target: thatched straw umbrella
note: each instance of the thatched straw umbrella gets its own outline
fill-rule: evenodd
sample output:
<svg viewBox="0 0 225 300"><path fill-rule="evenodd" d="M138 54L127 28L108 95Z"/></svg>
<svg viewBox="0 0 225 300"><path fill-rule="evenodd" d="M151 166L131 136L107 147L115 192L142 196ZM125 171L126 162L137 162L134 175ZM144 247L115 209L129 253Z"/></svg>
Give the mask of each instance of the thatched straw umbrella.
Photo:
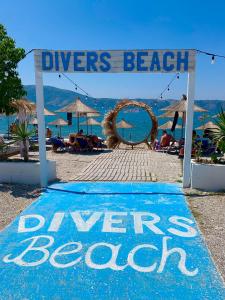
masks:
<svg viewBox="0 0 225 300"><path fill-rule="evenodd" d="M176 101L176 103L174 103L166 107L161 109L162 111L166 111L175 112L175 111L182 112L186 112L187 108L187 99L186 95L183 95L180 101ZM201 106L194 105L194 111L197 112L205 112L208 110L204 110L206 109L199 107Z"/></svg>
<svg viewBox="0 0 225 300"><path fill-rule="evenodd" d="M77 121L77 130L79 131L80 124L79 123L79 119L81 115L86 115L87 118L87 114L94 113L99 113L96 110L88 106L81 101L80 98L77 98L75 101L68 105L64 107L57 111L58 112L76 113Z"/></svg>
<svg viewBox="0 0 225 300"><path fill-rule="evenodd" d="M196 130L202 130L209 129L213 130L214 129L218 129L219 127L215 124L212 122L210 121L196 128Z"/></svg>
<svg viewBox="0 0 225 300"><path fill-rule="evenodd" d="M92 133L92 126L101 126L101 123L96 120L93 118L89 118L84 122L79 125L86 125L90 126L91 130L91 135Z"/></svg>
<svg viewBox="0 0 225 300"><path fill-rule="evenodd" d="M48 123L48 125L55 125L56 127L59 126L59 134L61 138L61 127L63 126L67 126L68 124L68 122L61 118L60 118L56 120Z"/></svg>
<svg viewBox="0 0 225 300"><path fill-rule="evenodd" d="M98 112L94 113L87 113L87 117L89 118L94 117L99 117L101 114Z"/></svg>
<svg viewBox="0 0 225 300"><path fill-rule="evenodd" d="M123 119L121 121L116 124L117 129L118 128L122 128L122 135L124 138L124 129L129 129L134 127L133 125Z"/></svg>
<svg viewBox="0 0 225 300"><path fill-rule="evenodd" d="M158 127L158 129L164 130L169 129L171 129L173 125L173 122L171 121L169 121L165 123ZM182 126L178 125L176 125L176 129L182 129ZM174 139L175 137L175 130L174 132Z"/></svg>
<svg viewBox="0 0 225 300"><path fill-rule="evenodd" d="M35 114L36 114L36 104L32 102L27 99L19 99L17 100L13 100L11 104L18 112L18 117L19 121L21 119L25 121L27 121L28 116ZM44 115L46 116L50 116L57 115L53 112L48 110L49 109L44 108Z"/></svg>
<svg viewBox="0 0 225 300"><path fill-rule="evenodd" d="M27 122L28 120L28 116L30 116L35 108L35 107L34 103L31 102L26 99L17 99L19 100L14 100L11 102L11 106L17 110L17 114L19 122L22 123Z"/></svg>
<svg viewBox="0 0 225 300"><path fill-rule="evenodd" d="M174 103L166 107L161 109L162 111L173 112L178 112L179 115L180 115L179 113L182 113L182 137L183 135L183 130L185 121L185 117L187 108L187 99L186 95L183 95L180 101L176 101L176 103ZM193 107L194 112L206 112L207 110L196 105L194 105L194 109Z"/></svg>
<svg viewBox="0 0 225 300"><path fill-rule="evenodd" d="M169 121L165 123L158 127L158 129L164 130L168 129L172 129L171 128L173 124L173 122L171 121ZM183 127L179 125L176 126L177 129L181 129Z"/></svg>
<svg viewBox="0 0 225 300"><path fill-rule="evenodd" d="M37 118L33 118L30 122L29 120L29 124L32 125L38 125L38 121Z"/></svg>
<svg viewBox="0 0 225 300"><path fill-rule="evenodd" d="M129 123L123 119L115 125L117 126L115 127L119 128L123 128L124 130L124 128L128 129L129 128L133 128L133 125Z"/></svg>
<svg viewBox="0 0 225 300"><path fill-rule="evenodd" d="M168 111L156 117L161 118L174 118L174 116L175 112L173 111ZM179 113L178 111L178 117L181 118L182 118L183 113L181 112Z"/></svg>

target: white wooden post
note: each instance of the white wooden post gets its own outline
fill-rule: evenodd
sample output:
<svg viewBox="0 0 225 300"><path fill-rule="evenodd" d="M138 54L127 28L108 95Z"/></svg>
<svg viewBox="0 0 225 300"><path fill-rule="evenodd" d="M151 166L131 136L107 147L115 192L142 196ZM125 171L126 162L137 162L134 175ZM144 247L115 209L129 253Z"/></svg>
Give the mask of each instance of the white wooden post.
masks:
<svg viewBox="0 0 225 300"><path fill-rule="evenodd" d="M46 151L45 130L44 106L43 87L43 80L42 71L39 71L35 70L36 95L36 108L37 112L38 130L39 153L40 167L40 184L43 188L47 186L47 168Z"/></svg>
<svg viewBox="0 0 225 300"><path fill-rule="evenodd" d="M191 163L192 143L193 119L194 111L194 104L195 84L195 71L188 73L187 97L186 121L185 134L184 158L183 165L183 188L190 187L191 179Z"/></svg>

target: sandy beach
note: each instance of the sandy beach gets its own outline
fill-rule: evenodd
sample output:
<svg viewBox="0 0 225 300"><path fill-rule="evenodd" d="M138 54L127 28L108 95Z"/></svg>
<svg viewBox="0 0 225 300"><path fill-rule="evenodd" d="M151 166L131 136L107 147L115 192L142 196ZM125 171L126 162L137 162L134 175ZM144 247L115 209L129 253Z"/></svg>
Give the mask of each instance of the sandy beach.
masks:
<svg viewBox="0 0 225 300"><path fill-rule="evenodd" d="M162 153L158 153L139 148L132 150L128 148L122 147L122 149L110 151L77 154L65 153L56 153L49 151L46 153L48 158L56 161L57 165L57 177L60 182L83 180L93 181L97 180L104 181L105 175L104 166L107 168L109 176L108 180L129 181L144 181L181 182L182 166L181 161L175 156ZM191 210L204 237L207 245L218 268L225 280L225 265L224 261L225 251L225 193L214 193L202 192L195 190L185 189L186 196ZM22 211L40 195L41 189L36 186L9 184L0 184L0 228L1 230L6 226ZM31 159L38 159L38 152L31 152ZM96 176L95 166L100 166L103 165L100 169L99 174ZM120 158L123 157L123 165L121 165ZM87 174L95 174L90 176L87 179ZM110 164L113 160L113 169ZM106 162L109 164L107 167Z"/></svg>

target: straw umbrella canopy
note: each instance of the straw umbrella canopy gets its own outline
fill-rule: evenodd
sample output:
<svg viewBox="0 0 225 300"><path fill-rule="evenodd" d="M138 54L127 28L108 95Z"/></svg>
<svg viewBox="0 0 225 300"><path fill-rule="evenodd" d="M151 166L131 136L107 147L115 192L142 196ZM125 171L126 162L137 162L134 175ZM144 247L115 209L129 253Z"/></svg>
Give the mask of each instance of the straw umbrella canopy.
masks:
<svg viewBox="0 0 225 300"><path fill-rule="evenodd" d="M21 114L22 119L26 118L28 116L26 115L36 114L36 104L32 102L27 99L25 99L21 98L23 99L13 100L11 104L12 106L13 107L17 109L19 117L19 119ZM49 109L44 108L44 115L49 116L57 115L55 113L48 110Z"/></svg>
<svg viewBox="0 0 225 300"><path fill-rule="evenodd" d="M186 112L187 108L187 100L186 95L183 95L182 99L180 101L176 101L176 103L174 103L166 107L161 109L161 110L165 111L174 112ZM194 105L194 111L197 112L205 112L208 111L198 105Z"/></svg>
<svg viewBox="0 0 225 300"><path fill-rule="evenodd" d="M20 123L25 122L27 122L28 116L32 114L33 111L35 106L34 103L31 102L26 99L22 99L13 100L10 105L17 110L18 119Z"/></svg>
<svg viewBox="0 0 225 300"><path fill-rule="evenodd" d="M89 118L84 122L79 125L87 125L91 127L91 135L92 133L92 126L101 126L101 123L96 120L93 118Z"/></svg>
<svg viewBox="0 0 225 300"><path fill-rule="evenodd" d="M97 117L101 115L99 112L95 112L97 113L87 113L87 116L88 118Z"/></svg>
<svg viewBox="0 0 225 300"><path fill-rule="evenodd" d="M57 111L59 112L76 113L77 119L77 126L79 132L79 117L84 114L85 114L87 118L87 114L94 113L99 113L96 110L88 106L81 101L80 98L77 98L75 101L68 105L64 107ZM88 124L87 125L88 127Z"/></svg>
<svg viewBox="0 0 225 300"><path fill-rule="evenodd" d="M38 125L38 121L37 118L33 118L30 122L29 120L29 124L32 125Z"/></svg>
<svg viewBox="0 0 225 300"><path fill-rule="evenodd" d="M158 129L164 130L169 129L171 129L173 124L173 122L171 121L169 121L165 123L158 127ZM179 125L176 126L177 129L181 129L183 127Z"/></svg>
<svg viewBox="0 0 225 300"><path fill-rule="evenodd" d="M63 126L67 126L68 124L68 122L61 118L59 118L54 121L48 123L48 125L55 125L56 127L59 126L60 136L61 138L61 127Z"/></svg>
<svg viewBox="0 0 225 300"><path fill-rule="evenodd" d="M175 115L174 111L166 111L166 112L158 116L158 118L174 118L174 113ZM181 112L179 113L178 111L179 117L180 119L182 117L182 113Z"/></svg>
<svg viewBox="0 0 225 300"><path fill-rule="evenodd" d="M212 122L210 121L196 128L196 130L202 130L209 129L213 130L214 129L218 129L219 127L215 124Z"/></svg>
<svg viewBox="0 0 225 300"><path fill-rule="evenodd" d="M182 113L182 137L183 135L183 131L185 119L185 115L187 108L187 99L186 95L183 95L180 101L176 101L176 103L174 103L166 107L161 109L162 111L173 112L178 112L179 115L180 116L179 112L180 113ZM194 106L193 108L194 112L205 112L208 111L199 106L195 105Z"/></svg>
<svg viewBox="0 0 225 300"><path fill-rule="evenodd" d="M115 125L117 126L115 127L119 128L128 129L129 128L133 128L133 125L129 123L123 119Z"/></svg>
<svg viewBox="0 0 225 300"><path fill-rule="evenodd" d="M44 109L44 115L47 116L52 116L57 115L55 113L45 108ZM36 104L32 103L34 107L33 109L33 113L36 114Z"/></svg>
<svg viewBox="0 0 225 300"><path fill-rule="evenodd" d="M129 129L134 127L133 125L123 119L121 121L116 124L117 129L118 128L122 128L122 134L124 137L124 129Z"/></svg>

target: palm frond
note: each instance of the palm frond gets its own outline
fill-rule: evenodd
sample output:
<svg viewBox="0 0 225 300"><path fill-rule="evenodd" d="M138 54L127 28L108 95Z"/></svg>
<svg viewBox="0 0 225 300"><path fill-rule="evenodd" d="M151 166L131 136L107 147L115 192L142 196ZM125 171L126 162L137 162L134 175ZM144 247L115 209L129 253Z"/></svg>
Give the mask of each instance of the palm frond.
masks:
<svg viewBox="0 0 225 300"><path fill-rule="evenodd" d="M24 121L23 123L16 125L15 130L13 137L14 140L17 141L23 141L27 139L35 134L35 130L34 129L30 130L28 127L28 126Z"/></svg>
<svg viewBox="0 0 225 300"><path fill-rule="evenodd" d="M225 152L225 113L222 107L221 106L221 110L219 114L218 115L217 120L215 120L215 122L218 127L218 128L213 131L213 138L215 142L216 142L218 147L221 151Z"/></svg>

